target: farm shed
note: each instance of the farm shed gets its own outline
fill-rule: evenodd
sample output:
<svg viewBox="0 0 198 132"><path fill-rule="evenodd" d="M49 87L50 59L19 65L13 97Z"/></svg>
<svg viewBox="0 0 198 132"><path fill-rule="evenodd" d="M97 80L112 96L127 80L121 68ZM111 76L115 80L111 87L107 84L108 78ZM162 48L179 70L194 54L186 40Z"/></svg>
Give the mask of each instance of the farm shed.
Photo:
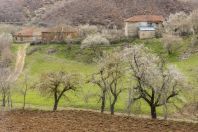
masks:
<svg viewBox="0 0 198 132"><path fill-rule="evenodd" d="M156 29L160 28L161 27L164 20L163 16L157 15L136 15L138 16L134 16L125 20L125 36L133 37L138 36L143 34L148 34L145 36L148 36L145 38L149 38L149 36L154 37L151 35L147 35L150 34L151 34L156 31ZM152 32L151 30L152 28Z"/></svg>
<svg viewBox="0 0 198 132"><path fill-rule="evenodd" d="M44 43L57 42L62 42L66 40L68 38L74 38L78 36L78 31L77 29L70 26L60 26L58 27L53 27L46 30L42 32L42 40Z"/></svg>
<svg viewBox="0 0 198 132"><path fill-rule="evenodd" d="M20 43L29 43L35 41L41 40L41 34L42 30L40 28L30 27L23 27L25 28L21 28L23 29L13 34L13 42Z"/></svg>

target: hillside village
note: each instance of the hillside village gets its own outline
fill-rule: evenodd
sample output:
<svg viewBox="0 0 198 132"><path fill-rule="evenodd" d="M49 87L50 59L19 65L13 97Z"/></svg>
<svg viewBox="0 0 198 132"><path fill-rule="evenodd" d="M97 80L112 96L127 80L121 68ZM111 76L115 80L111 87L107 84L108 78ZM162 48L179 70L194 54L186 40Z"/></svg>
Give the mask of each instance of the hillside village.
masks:
<svg viewBox="0 0 198 132"><path fill-rule="evenodd" d="M0 23L0 101L1 105L0 120L0 131L13 132L39 131L43 132L48 131L56 132L63 131L99 131L106 132L113 131L117 132L144 131L185 131L194 132L198 131L198 31L198 15L197 2L192 0L147 0L125 0L121 1L117 0L111 0L107 1L101 0L96 1L88 0L40 0L31 1L25 0L0 0Z"/></svg>
<svg viewBox="0 0 198 132"><path fill-rule="evenodd" d="M69 37L72 39L77 38L82 36L82 30L79 29L79 27L74 27L67 25L59 25L57 26L45 28L33 27L24 27L20 30L14 33L13 34L13 41L17 43L28 43L26 42L33 43L39 43L62 42L68 38ZM121 29L122 36L129 37L134 37L138 36L140 39L144 39L155 38L157 35L156 30L160 30L161 27L162 29L164 19L163 16L155 15L138 15L127 19L122 23L125 23L125 28L123 32ZM116 27L112 30L117 30Z"/></svg>

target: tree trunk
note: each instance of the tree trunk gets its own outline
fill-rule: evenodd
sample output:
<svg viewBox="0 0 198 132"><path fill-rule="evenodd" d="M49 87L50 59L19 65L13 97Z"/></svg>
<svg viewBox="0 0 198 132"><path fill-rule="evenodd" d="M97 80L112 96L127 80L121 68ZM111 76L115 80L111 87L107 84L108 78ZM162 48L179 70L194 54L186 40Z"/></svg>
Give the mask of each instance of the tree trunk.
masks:
<svg viewBox="0 0 198 132"><path fill-rule="evenodd" d="M104 92L101 98L102 99L101 108L101 113L104 113L105 105L106 99L105 94Z"/></svg>
<svg viewBox="0 0 198 132"><path fill-rule="evenodd" d="M56 111L58 107L58 102L60 101L56 100L55 99L54 104L53 111Z"/></svg>
<svg viewBox="0 0 198 132"><path fill-rule="evenodd" d="M115 105L117 100L117 96L114 96L114 99L110 107L111 115L114 115L115 109Z"/></svg>
<svg viewBox="0 0 198 132"><path fill-rule="evenodd" d="M26 100L26 91L23 98L23 110L25 110Z"/></svg>
<svg viewBox="0 0 198 132"><path fill-rule="evenodd" d="M168 53L170 56L172 53L172 52L169 48Z"/></svg>
<svg viewBox="0 0 198 132"><path fill-rule="evenodd" d="M165 102L163 110L164 112L164 120L167 120L168 118L168 111L167 104Z"/></svg>
<svg viewBox="0 0 198 132"><path fill-rule="evenodd" d="M151 115L152 119L157 119L156 108L156 106L155 105L151 105Z"/></svg>
<svg viewBox="0 0 198 132"><path fill-rule="evenodd" d="M2 107L5 107L6 105L6 97L7 96L3 95L2 100Z"/></svg>
<svg viewBox="0 0 198 132"><path fill-rule="evenodd" d="M114 115L115 107L114 109L114 104L111 104L111 109L110 107L111 113L111 115Z"/></svg>
<svg viewBox="0 0 198 132"><path fill-rule="evenodd" d="M105 109L106 101L106 90L103 90L102 93L101 101L102 99L101 106L101 113L104 113Z"/></svg>

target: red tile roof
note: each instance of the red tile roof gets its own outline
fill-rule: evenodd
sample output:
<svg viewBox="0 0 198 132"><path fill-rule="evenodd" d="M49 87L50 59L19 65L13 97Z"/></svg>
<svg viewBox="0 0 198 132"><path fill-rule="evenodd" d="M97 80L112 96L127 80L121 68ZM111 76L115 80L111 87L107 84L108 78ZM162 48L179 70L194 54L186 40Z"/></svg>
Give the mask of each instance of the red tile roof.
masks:
<svg viewBox="0 0 198 132"><path fill-rule="evenodd" d="M125 22L163 22L164 21L164 17L160 15L136 15L138 16L134 16L125 20Z"/></svg>
<svg viewBox="0 0 198 132"><path fill-rule="evenodd" d="M31 28L23 28L23 29L15 33L15 35L22 36L31 36L29 37L33 36L33 30L35 29Z"/></svg>

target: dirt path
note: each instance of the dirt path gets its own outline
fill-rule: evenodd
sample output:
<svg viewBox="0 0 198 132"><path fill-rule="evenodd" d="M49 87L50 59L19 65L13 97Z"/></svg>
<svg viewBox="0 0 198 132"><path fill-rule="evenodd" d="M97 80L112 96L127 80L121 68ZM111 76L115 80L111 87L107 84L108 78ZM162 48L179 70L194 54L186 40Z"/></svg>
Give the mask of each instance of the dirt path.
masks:
<svg viewBox="0 0 198 132"><path fill-rule="evenodd" d="M25 62L26 52L26 50L29 44L24 44L24 46L20 47L20 48L17 54L15 67L14 71L10 76L8 79L8 80L13 81L13 82L17 80L17 79L20 75L23 70Z"/></svg>

